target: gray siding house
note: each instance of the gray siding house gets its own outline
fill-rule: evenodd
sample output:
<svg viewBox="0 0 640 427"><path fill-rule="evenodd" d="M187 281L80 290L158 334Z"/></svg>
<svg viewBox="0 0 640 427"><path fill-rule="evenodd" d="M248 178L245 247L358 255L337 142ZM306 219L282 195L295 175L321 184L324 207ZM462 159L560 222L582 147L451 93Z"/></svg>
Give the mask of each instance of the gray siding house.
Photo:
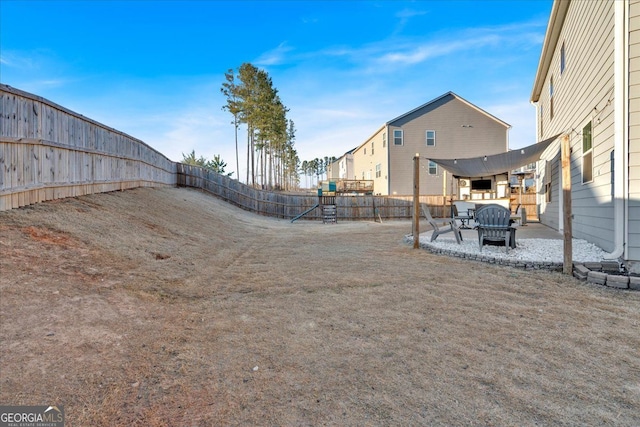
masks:
<svg viewBox="0 0 640 427"><path fill-rule="evenodd" d="M374 193L385 195L410 195L413 191L413 158L417 152L421 157L420 193L428 195L457 195L457 183L453 180L452 175L434 163L429 161L430 158L466 158L497 154L508 151L508 132L510 125L495 117L452 92L449 92L433 100L387 122L353 152L354 179L374 179Z"/></svg>
<svg viewBox="0 0 640 427"><path fill-rule="evenodd" d="M640 271L640 0L595 1L555 0L553 5L530 100L536 107L537 134L539 141L558 133L569 136L571 148L572 226L573 236L594 243L610 253L610 258L626 260L632 271ZM538 165L538 195L539 215L541 222L559 230L563 228L563 206L559 141L547 149Z"/></svg>

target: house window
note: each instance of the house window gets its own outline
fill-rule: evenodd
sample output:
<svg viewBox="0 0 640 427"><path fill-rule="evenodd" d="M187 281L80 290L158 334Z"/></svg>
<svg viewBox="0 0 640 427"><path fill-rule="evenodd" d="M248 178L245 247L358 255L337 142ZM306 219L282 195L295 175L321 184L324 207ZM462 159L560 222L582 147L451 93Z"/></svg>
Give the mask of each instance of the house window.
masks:
<svg viewBox="0 0 640 427"><path fill-rule="evenodd" d="M560 53L560 72L562 75L565 69L566 62L565 49L565 43L563 42Z"/></svg>
<svg viewBox="0 0 640 427"><path fill-rule="evenodd" d="M554 89L553 76L551 76L550 79L549 88L550 108L550 120L552 120L554 115L554 111L553 100Z"/></svg>
<svg viewBox="0 0 640 427"><path fill-rule="evenodd" d="M371 170L370 170L366 172L366 178L367 180L371 180Z"/></svg>
<svg viewBox="0 0 640 427"><path fill-rule="evenodd" d="M366 148L364 148L364 155L366 155Z"/></svg>
<svg viewBox="0 0 640 427"><path fill-rule="evenodd" d="M386 146L386 142L387 136L386 131L384 134L383 132L382 139L382 147L385 148Z"/></svg>
<svg viewBox="0 0 640 427"><path fill-rule="evenodd" d="M551 203L552 201L552 186L550 182L546 184L545 185L545 200L547 203Z"/></svg>
<svg viewBox="0 0 640 427"><path fill-rule="evenodd" d="M372 142L371 145L371 155L374 155L374 142Z"/></svg>
<svg viewBox="0 0 640 427"><path fill-rule="evenodd" d="M431 161L429 161L428 170L429 175L437 175L437 165L435 162Z"/></svg>
<svg viewBox="0 0 640 427"><path fill-rule="evenodd" d="M582 183L587 183L593 181L593 161L592 138L592 130L591 121L583 128L582 137L583 142L582 146L583 150L582 159Z"/></svg>
<svg viewBox="0 0 640 427"><path fill-rule="evenodd" d="M434 130L427 130L426 133L426 146L435 146L436 139L435 132Z"/></svg>
<svg viewBox="0 0 640 427"><path fill-rule="evenodd" d="M395 130L393 131L394 141L394 145L403 145L403 131L401 130Z"/></svg>
<svg viewBox="0 0 640 427"><path fill-rule="evenodd" d="M379 163L375 165L376 172L375 174L376 178L380 178L381 176L381 163Z"/></svg>
<svg viewBox="0 0 640 427"><path fill-rule="evenodd" d="M545 201L548 203L552 202L552 165L551 161L547 160L545 164L544 176L543 183L544 181Z"/></svg>

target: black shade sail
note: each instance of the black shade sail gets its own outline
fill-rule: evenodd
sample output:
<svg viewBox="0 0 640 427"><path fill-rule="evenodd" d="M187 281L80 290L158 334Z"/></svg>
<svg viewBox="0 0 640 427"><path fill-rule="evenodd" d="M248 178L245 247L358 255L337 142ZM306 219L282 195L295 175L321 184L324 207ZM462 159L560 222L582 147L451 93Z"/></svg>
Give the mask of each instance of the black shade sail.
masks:
<svg viewBox="0 0 640 427"><path fill-rule="evenodd" d="M456 177L472 178L477 177L485 177L507 173L522 166L538 161L543 153L549 145L557 139L561 133L550 138L527 147L511 150L505 153L494 155L473 158L455 159L429 159L436 163Z"/></svg>

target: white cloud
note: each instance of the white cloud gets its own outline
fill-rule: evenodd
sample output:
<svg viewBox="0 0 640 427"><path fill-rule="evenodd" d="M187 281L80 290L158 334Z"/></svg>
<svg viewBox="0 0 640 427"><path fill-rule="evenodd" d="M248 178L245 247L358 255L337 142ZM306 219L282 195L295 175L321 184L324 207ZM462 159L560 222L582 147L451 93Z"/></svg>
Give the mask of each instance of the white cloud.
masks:
<svg viewBox="0 0 640 427"><path fill-rule="evenodd" d="M420 63L438 56L449 54L467 47L463 42L454 42L453 43L443 44L421 45L411 45L397 52L389 52L380 57L379 62L393 64L403 64L412 65Z"/></svg>
<svg viewBox="0 0 640 427"><path fill-rule="evenodd" d="M264 67L269 66L281 64L286 62L287 58L287 54L293 50L293 48L287 45L286 42L282 42L275 48L269 51L265 52L257 58L254 62L255 65Z"/></svg>
<svg viewBox="0 0 640 427"><path fill-rule="evenodd" d="M408 19L413 17L418 16L426 15L428 13L426 11L422 11L413 9L405 8L396 13L396 17L403 19Z"/></svg>
<svg viewBox="0 0 640 427"><path fill-rule="evenodd" d="M25 54L21 54L17 52L9 50L4 50L0 55L0 64L9 67L25 70L36 68L36 61L31 55Z"/></svg>

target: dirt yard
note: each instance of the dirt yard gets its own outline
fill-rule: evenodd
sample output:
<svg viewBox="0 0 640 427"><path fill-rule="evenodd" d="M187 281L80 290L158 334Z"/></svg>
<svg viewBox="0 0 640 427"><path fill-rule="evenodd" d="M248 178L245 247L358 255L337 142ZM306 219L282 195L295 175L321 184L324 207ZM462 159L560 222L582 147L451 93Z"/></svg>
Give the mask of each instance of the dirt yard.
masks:
<svg viewBox="0 0 640 427"><path fill-rule="evenodd" d="M336 225L265 218L240 210L196 190L171 188L133 190L58 201L0 213L0 405L64 405L68 426L340 425L345 426L433 425L526 426L595 425L640 426L640 293L593 286L556 273L524 271L433 255L402 243L403 236L411 232L410 222L341 222Z"/></svg>

